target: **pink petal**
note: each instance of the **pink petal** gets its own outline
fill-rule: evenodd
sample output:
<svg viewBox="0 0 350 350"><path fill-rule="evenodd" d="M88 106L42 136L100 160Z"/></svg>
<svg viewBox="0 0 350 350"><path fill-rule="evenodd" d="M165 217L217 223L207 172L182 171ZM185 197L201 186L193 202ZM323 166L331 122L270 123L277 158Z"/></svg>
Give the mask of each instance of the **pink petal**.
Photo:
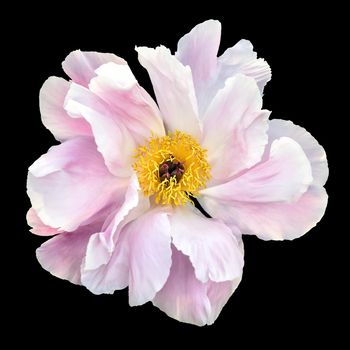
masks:
<svg viewBox="0 0 350 350"><path fill-rule="evenodd" d="M49 77L43 85L40 91L40 108L42 121L46 128L50 130L57 140L64 140L78 136L88 136L92 135L91 129L88 123L83 118L71 118L64 109L64 101L70 85L66 80L56 77Z"/></svg>
<svg viewBox="0 0 350 350"><path fill-rule="evenodd" d="M167 129L171 131L178 130L186 132L199 139L201 135L201 125L198 116L197 102L194 89L191 70L188 66L183 65L173 56L167 48L161 46L154 49L143 47L138 47L137 50L140 63L146 68L150 76L157 99L158 104Z"/></svg>
<svg viewBox="0 0 350 350"><path fill-rule="evenodd" d="M53 275L59 278L67 280L75 284L81 284L81 279L80 270L83 259L85 255L87 243L92 232L96 231L96 225L92 226L82 226L76 232L63 233L54 237L47 241L38 248L36 252L37 258L42 267L48 271Z"/></svg>
<svg viewBox="0 0 350 350"><path fill-rule="evenodd" d="M111 62L122 65L127 63L123 59L113 54L108 53L90 52L86 52L77 50L70 53L62 64L62 66L67 75L76 83L87 87L91 79L96 75L95 70L100 66L106 63Z"/></svg>
<svg viewBox="0 0 350 350"><path fill-rule="evenodd" d="M32 227L33 228L29 231L37 235L44 236L50 236L55 235L61 232L57 229L44 224L39 217L34 209L31 207L27 213L26 217L28 225Z"/></svg>
<svg viewBox="0 0 350 350"><path fill-rule="evenodd" d="M221 34L221 23L216 20L208 20L196 26L187 34L179 40L177 49L176 56L180 62L191 67L195 89L198 94L203 91L217 69L217 55L219 47Z"/></svg>
<svg viewBox="0 0 350 350"><path fill-rule="evenodd" d="M307 232L318 223L324 214L328 198L326 191L321 187L327 179L328 171L326 157L323 149L311 135L303 129L288 122L276 120L271 123L269 144L264 158L266 162L270 162L269 156L273 153L273 148L287 140L290 145L293 137L294 146L298 141L299 154L301 149L308 160L313 179L308 187L306 180L304 186L301 180L299 191L292 190L297 183L298 173L303 168L302 164L294 163L297 152L285 157L286 163L281 169L280 174L285 173L285 181L276 173L275 177L269 178L268 173L259 172L265 163L260 164L242 175L242 179L237 178L215 189L206 189L211 193L210 197L203 197L201 203L204 207L213 217L220 218L228 225L238 225L242 232L246 234L254 234L265 240L271 239L275 240L292 239L298 238ZM262 180L280 179L280 185L258 183L260 173ZM246 179L250 179L251 186L245 187L249 182L244 183ZM306 185L307 190L303 193L303 189ZM253 178L256 171L257 179ZM285 135L289 137L280 137Z"/></svg>
<svg viewBox="0 0 350 350"><path fill-rule="evenodd" d="M170 236L170 228L166 212L159 209L155 209L142 214L136 220L135 217L130 221L130 217L125 219L118 229L119 233L115 247L110 259L107 263L93 270L90 265L88 259L94 259L92 249L90 256L89 251L86 257L82 280L84 285L95 294L108 293L112 293L117 289L121 289L129 285L129 302L132 306L142 304L153 299L156 293L162 288L168 277L171 263Z"/></svg>
<svg viewBox="0 0 350 350"><path fill-rule="evenodd" d="M198 103L200 115L202 117L211 100L213 99L218 91L223 88L226 80L238 74L243 74L251 77L255 79L261 92L266 83L271 79L271 71L269 65L262 59L257 59L257 55L253 50L252 44L246 40L239 41L236 45L231 48L227 49L221 57L217 58L217 54L219 46L221 33L221 26L220 22L212 20L208 20L194 27L190 32L180 39L176 56L183 64L191 67Z"/></svg>
<svg viewBox="0 0 350 350"><path fill-rule="evenodd" d="M79 85L72 83L65 100L65 108L69 115L73 117L83 116L90 125L99 151L102 154L106 164L111 173L117 176L127 177L131 175L132 171L131 165L133 160L132 156L135 152L136 144L134 139L124 125L111 109L104 101L87 89Z"/></svg>
<svg viewBox="0 0 350 350"><path fill-rule="evenodd" d="M262 109L262 99L254 79L242 75L238 75L227 80L223 89L218 92L208 108L204 117L203 124L203 139L202 146L208 150L208 159L212 169L211 173L214 179L222 181L235 174L254 165L259 162L263 154L267 140L267 120L270 112Z"/></svg>
<svg viewBox="0 0 350 350"><path fill-rule="evenodd" d="M114 63L110 63L100 66L96 71L97 77L93 78L89 85L90 90L103 99L114 110L116 115L120 117L126 127L130 129L132 133L140 136L140 143L144 142L144 139L150 137L151 133L158 136L163 136L165 132L162 119L158 108L152 98L138 83L130 69L127 65L118 65Z"/></svg>
<svg viewBox="0 0 350 350"><path fill-rule="evenodd" d="M257 53L253 51L253 46L250 41L242 39L236 45L226 50L222 56L218 58L219 72L219 78L222 80L240 73L255 79L262 94L264 87L271 78L271 69L265 60L261 58L257 59Z"/></svg>
<svg viewBox="0 0 350 350"><path fill-rule="evenodd" d="M318 186L322 186L326 183L329 173L327 159L325 151L323 148L312 135L303 128L292 123L293 122L277 119L269 121L269 129L268 131L270 144L274 140L284 136L289 137L296 141L302 148L310 162L312 168L313 184Z"/></svg>
<svg viewBox="0 0 350 350"><path fill-rule="evenodd" d="M41 220L46 225L66 231L74 231L79 226L89 221L100 211L108 206L117 204L123 198L126 184L124 180L119 179L111 175L106 168L102 156L97 152L95 143L89 138L74 138L50 149L48 153L40 157L29 169L27 188L34 209Z"/></svg>
<svg viewBox="0 0 350 350"><path fill-rule="evenodd" d="M199 212L188 208L176 208L174 212L170 217L172 239L174 246L184 254L188 256L195 270L195 274L197 279L202 282L206 282L210 279L211 281L218 282L233 280L237 278L241 273L243 265L243 257L238 246L237 240L230 229L226 225L219 221L203 217Z"/></svg>
<svg viewBox="0 0 350 350"><path fill-rule="evenodd" d="M121 241L120 244L127 244L129 251L129 302L131 306L141 305L153 299L156 294L164 285L169 275L171 264L171 247L170 226L167 214L159 209L154 209L134 221L126 227L122 234L122 240L125 239L125 242Z"/></svg>
<svg viewBox="0 0 350 350"><path fill-rule="evenodd" d="M263 203L255 202L233 202L228 205L226 202L207 197L202 199L201 204L208 213L214 217L220 218L228 225L234 224L239 226L243 234L253 234L264 240L292 240L303 235L315 226L320 220L324 214L328 199L327 193L324 188L311 185L307 192L302 195L300 199L295 202L267 202Z"/></svg>
<svg viewBox="0 0 350 350"><path fill-rule="evenodd" d="M131 220L149 209L149 200L145 198L141 195L138 181L135 174L129 181L127 190L121 206L116 209L111 215L111 220L106 220L101 232L95 233L91 238L88 245L84 269L88 270L94 270L99 268L100 266L108 263L113 252L122 227Z"/></svg>
<svg viewBox="0 0 350 350"><path fill-rule="evenodd" d="M287 137L282 137L272 143L268 159L229 181L222 184L204 189L201 194L212 197L229 204L233 204L237 201L246 202L261 202L285 201L290 202L295 201L307 190L313 179L310 164L304 152L298 143Z"/></svg>
<svg viewBox="0 0 350 350"><path fill-rule="evenodd" d="M220 282L218 283L210 281L203 283L196 279L194 270L188 257L182 254L173 246L172 255L172 264L169 277L165 285L156 295L152 303L163 311L169 316L183 322L190 323L201 326L208 324L212 324L216 319L229 298L237 287L241 279L242 273L233 281Z"/></svg>

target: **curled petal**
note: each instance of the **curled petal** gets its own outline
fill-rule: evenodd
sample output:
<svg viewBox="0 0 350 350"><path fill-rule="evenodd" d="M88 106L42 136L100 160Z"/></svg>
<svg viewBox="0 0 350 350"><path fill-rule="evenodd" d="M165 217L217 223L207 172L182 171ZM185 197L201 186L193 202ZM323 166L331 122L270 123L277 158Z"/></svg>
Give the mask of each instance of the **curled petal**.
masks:
<svg viewBox="0 0 350 350"><path fill-rule="evenodd" d="M228 226L235 225L239 226L243 234L248 234L255 235L264 240L292 240L302 236L316 225L324 215L328 199L327 193L323 187L311 186L296 202L241 202L237 201L228 205L226 202L207 197L203 197L201 203L205 210L214 217L222 219Z"/></svg>
<svg viewBox="0 0 350 350"><path fill-rule="evenodd" d="M241 75L237 75L227 80L223 89L218 92L208 108L204 117L203 124L203 145L208 151L208 159L212 167L212 175L215 181L223 181L233 175L258 163L263 155L265 147L268 141L267 134L269 111L261 110L262 106L262 99L255 81L251 78Z"/></svg>
<svg viewBox="0 0 350 350"><path fill-rule="evenodd" d="M95 294L108 293L113 293L115 289L120 289L129 286L129 301L132 306L142 304L153 299L156 293L162 288L168 277L171 263L170 236L170 228L167 214L159 209L149 210L130 221L131 217L127 217L121 226L116 244L113 252L108 262L96 269L89 269L89 253L87 255L83 269L83 284Z"/></svg>
<svg viewBox="0 0 350 350"><path fill-rule="evenodd" d="M237 287L241 279L242 272L233 281L217 282L213 282L209 280L204 283L199 281L195 275L194 269L188 257L183 254L173 246L172 253L172 264L169 277L165 285L156 295L152 303L163 311L169 316L183 322L190 323L201 326L213 323L232 294Z"/></svg>
<svg viewBox="0 0 350 350"><path fill-rule="evenodd" d="M313 184L317 186L323 186L327 180L329 172L326 154L324 149L310 133L303 128L292 123L293 122L278 119L274 119L269 122L269 128L268 132L270 145L275 139L282 137L287 137L291 138L301 146L307 157L311 165L313 180Z"/></svg>
<svg viewBox="0 0 350 350"><path fill-rule="evenodd" d="M37 214L35 210L31 207L27 213L26 217L28 225L32 227L33 228L29 231L37 235L44 236L50 236L55 235L61 232L60 230L56 229L44 224Z"/></svg>
<svg viewBox="0 0 350 350"><path fill-rule="evenodd" d="M268 159L262 162L240 175L225 183L205 189L200 192L204 195L211 196L227 203L234 203L235 201L248 202L268 202L285 201L289 202L296 201L306 191L313 180L310 163L299 144L287 137L282 137L272 143Z"/></svg>
<svg viewBox="0 0 350 350"><path fill-rule="evenodd" d="M221 25L219 21L209 20L199 24L183 37L179 41L176 56L183 64L191 67L198 104L200 117L203 117L210 102L215 96L219 90L223 88L226 80L238 74L242 74L254 78L258 85L261 93L265 85L271 78L271 71L269 65L261 58L257 59L257 54L253 50L252 44L246 40L241 40L234 46L226 50L223 55L218 58L217 54L219 46L221 33Z"/></svg>
<svg viewBox="0 0 350 350"><path fill-rule="evenodd" d="M64 109L64 101L70 86L70 83L61 78L55 77L49 77L41 88L39 98L42 121L45 127L50 130L57 140L61 141L78 136L91 136L92 134L90 126L83 118L71 118Z"/></svg>
<svg viewBox="0 0 350 350"><path fill-rule="evenodd" d="M206 282L210 279L211 281L218 282L233 280L240 275L243 265L243 257L239 249L236 237L232 233L230 229L223 223L216 220L203 217L198 211L191 210L188 208L176 208L173 214L170 218L171 226L171 233L174 246L184 254L188 256L195 270L195 274L197 279L202 282Z"/></svg>
<svg viewBox="0 0 350 350"><path fill-rule="evenodd" d="M63 69L68 76L76 83L87 87L91 79L96 75L95 70L100 66L106 63L112 62L123 65L127 63L121 58L113 54L108 53L90 52L77 50L70 53L66 58L62 64Z"/></svg>
<svg viewBox="0 0 350 350"><path fill-rule="evenodd" d="M144 142L144 138L149 138L151 131L154 135L163 136L165 132L162 119L158 107L151 97L138 83L130 69L127 65L118 65L114 63L109 63L99 67L96 71L97 76L91 80L89 86L90 90L107 102L116 115L120 118L128 129L134 134L138 135L140 142Z"/></svg>
<svg viewBox="0 0 350 350"><path fill-rule="evenodd" d="M36 254L38 260L42 267L48 271L53 275L59 278L67 280L75 284L81 284L81 276L80 272L83 259L85 255L87 244L91 234L97 229L98 225L95 224L81 227L74 232L63 233L48 240L37 249Z"/></svg>
<svg viewBox="0 0 350 350"><path fill-rule="evenodd" d="M91 138L74 138L50 149L47 154L40 157L29 169L27 185L28 193L33 207L41 221L46 225L65 231L74 231L79 226L88 222L100 211L111 205L117 205L124 195L126 185L125 181L111 175L105 165L102 157L97 151L96 146Z"/></svg>
<svg viewBox="0 0 350 350"><path fill-rule="evenodd" d="M132 160L132 156L136 147L135 141L130 133L125 126L105 102L97 96L87 89L79 85L72 83L65 100L65 108L69 115L73 117L83 116L90 125L99 151L100 151L110 172L116 176L129 177L132 172L131 166Z"/></svg>

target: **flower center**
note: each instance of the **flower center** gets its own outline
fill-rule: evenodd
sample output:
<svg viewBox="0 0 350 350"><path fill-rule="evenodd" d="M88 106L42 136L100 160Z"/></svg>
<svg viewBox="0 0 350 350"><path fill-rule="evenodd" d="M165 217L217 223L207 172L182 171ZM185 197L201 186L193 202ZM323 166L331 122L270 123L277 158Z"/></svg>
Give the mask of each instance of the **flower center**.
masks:
<svg viewBox="0 0 350 350"><path fill-rule="evenodd" d="M143 192L146 196L154 196L155 203L165 205L169 204L176 205L182 205L188 202L193 203L189 196L197 197L199 193L199 190L205 188L205 184L210 178L210 167L207 160L206 152L192 136L179 131L174 132L162 137L158 137L152 136L144 146L138 147L136 156L136 160L133 167L137 174L140 185Z"/></svg>

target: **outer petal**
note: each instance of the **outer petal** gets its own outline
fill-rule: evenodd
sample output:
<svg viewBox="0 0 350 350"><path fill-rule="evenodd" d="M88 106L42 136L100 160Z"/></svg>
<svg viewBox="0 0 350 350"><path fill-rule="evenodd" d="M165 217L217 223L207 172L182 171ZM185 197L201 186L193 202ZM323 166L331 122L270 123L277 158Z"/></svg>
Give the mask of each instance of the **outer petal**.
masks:
<svg viewBox="0 0 350 350"><path fill-rule="evenodd" d="M234 203L235 201L248 202L262 202L285 201L289 202L297 200L306 191L313 180L311 166L305 154L300 146L294 141L286 136L277 140L272 143L269 156L267 160L250 169L241 175L223 184L216 186L204 189L201 193L229 203Z"/></svg>
<svg viewBox="0 0 350 350"><path fill-rule="evenodd" d="M90 90L106 101L109 105L121 119L127 128L131 130L133 134L141 136L140 143L152 133L158 136L163 136L165 133L162 119L158 108L152 98L138 83L130 69L127 65L118 65L114 63L109 63L99 67L96 71L97 77L93 78L89 85Z"/></svg>
<svg viewBox="0 0 350 350"><path fill-rule="evenodd" d="M69 91L66 97L65 104L65 108L71 117L76 117L83 116L91 126L98 149L104 157L108 169L116 176L130 176L132 172L131 165L132 159L132 155L136 147L135 141L127 129L114 112L104 101L87 89L76 84L72 83Z"/></svg>
<svg viewBox="0 0 350 350"><path fill-rule="evenodd" d="M202 199L201 204L208 213L214 217L220 218L228 225L234 224L239 226L243 234L253 234L264 240L292 240L303 235L316 225L320 220L324 214L327 203L328 197L324 188L311 186L307 192L303 194L298 201L289 203L283 202L267 202L263 203L255 202L238 202L227 204L226 202L207 197Z"/></svg>
<svg viewBox="0 0 350 350"><path fill-rule="evenodd" d="M111 175L105 166L102 156L97 152L95 143L90 139L84 138L75 138L60 145L52 147L47 154L40 157L29 169L27 188L30 199L37 214L44 224L67 231L74 231L79 226L87 222L98 212L112 203L116 205L124 194L126 182Z"/></svg>
<svg viewBox="0 0 350 350"><path fill-rule="evenodd" d="M183 322L190 323L201 326L213 323L231 295L238 285L240 281L242 272L235 280L217 283L210 281L203 283L196 279L193 267L188 257L184 255L173 247L172 260L170 275L165 285L157 294L152 303L162 310L169 316Z"/></svg>
<svg viewBox="0 0 350 350"><path fill-rule="evenodd" d="M139 184L136 175L134 175L129 182L127 191L126 191L123 203L111 214L111 220L107 219L102 228L102 231L94 234L89 241L84 268L87 270L94 270L99 268L100 266L108 263L114 250L118 237L123 226L134 218L141 214L149 208L149 201L141 196Z"/></svg>
<svg viewBox="0 0 350 350"><path fill-rule="evenodd" d="M240 275L243 265L243 258L238 246L237 240L228 227L224 224L216 220L203 217L198 211L189 210L188 208L176 208L173 215L170 217L171 227L171 233L174 246L184 254L188 256L195 270L195 274L197 279L202 282L206 282L210 279L211 281L218 282L233 280Z"/></svg>
<svg viewBox="0 0 350 350"><path fill-rule="evenodd" d="M147 70L150 76L157 99L166 127L171 131L177 129L188 133L199 139L201 135L201 127L198 115L197 102L194 89L191 70L188 66L183 65L173 56L167 48L161 46L154 49L143 47L136 48L139 55L139 61Z"/></svg>
<svg viewBox="0 0 350 350"><path fill-rule="evenodd" d="M140 305L153 299L155 295L164 285L169 275L171 264L171 247L170 226L167 214L159 209L156 209L145 214L128 225L122 234L126 243L120 242L121 244L128 244L129 254L129 302L131 306Z"/></svg>
<svg viewBox="0 0 350 350"><path fill-rule="evenodd" d="M109 62L113 62L117 64L126 64L126 62L121 58L113 54L108 53L90 52L86 52L77 50L70 53L66 58L62 64L62 66L67 75L76 83L87 87L91 79L96 75L95 70L100 66L104 64Z"/></svg>
<svg viewBox="0 0 350 350"><path fill-rule="evenodd" d="M76 284L81 284L81 279L80 270L83 259L85 255L87 244L90 236L96 229L96 225L92 226L91 225L80 227L77 231L70 233L63 233L52 238L43 244L37 249L36 253L38 260L42 267L55 276L69 281Z"/></svg>
<svg viewBox="0 0 350 350"><path fill-rule="evenodd" d="M92 135L91 129L88 123L83 118L71 118L64 109L64 100L71 84L62 78L54 77L49 77L43 85L40 91L40 96L39 96L42 121L45 127L50 130L57 140L64 140L78 136L88 136Z"/></svg>
<svg viewBox="0 0 350 350"><path fill-rule="evenodd" d="M267 140L267 120L270 112L265 110L261 110L262 104L262 99L254 79L241 75L237 75L227 80L224 88L218 92L208 108L204 117L203 146L208 149L208 159L212 167L212 175L215 180L221 181L250 167L259 162L263 154Z"/></svg>
<svg viewBox="0 0 350 350"><path fill-rule="evenodd" d="M110 259L106 264L101 266L96 270L89 270L88 262L89 254L85 261L85 266L83 270L83 283L93 292L97 294L104 293L113 293L114 290L123 288L129 285L129 301L132 306L142 304L153 299L156 293L162 288L168 277L171 263L170 236L170 227L166 213L158 209L147 212L136 219L128 222L129 217L122 223L114 251Z"/></svg>
<svg viewBox="0 0 350 350"><path fill-rule="evenodd" d="M206 88L206 84L212 79L217 70L217 55L219 47L221 34L221 23L216 20L208 20L196 26L187 34L179 40L176 55L180 62L191 67L195 89L198 94L201 95L202 90Z"/></svg>
<svg viewBox="0 0 350 350"><path fill-rule="evenodd" d="M57 229L44 224L39 217L34 209L31 207L27 213L26 217L28 225L32 227L33 228L29 231L37 235L44 236L51 236L62 232Z"/></svg>
<svg viewBox="0 0 350 350"><path fill-rule="evenodd" d="M271 78L271 69L265 60L261 58L257 59L257 53L253 51L253 46L249 40L241 40L234 46L226 50L223 55L219 58L218 63L219 67L218 82L226 79L229 77L240 73L246 75L255 79L262 94L265 85Z"/></svg>
<svg viewBox="0 0 350 350"><path fill-rule="evenodd" d="M326 183L329 173L327 159L325 151L323 148L312 135L303 128L292 123L293 122L277 119L269 121L269 129L268 131L270 144L274 140L284 136L289 137L296 141L302 148L310 162L312 168L313 184L318 186L322 186Z"/></svg>
<svg viewBox="0 0 350 350"><path fill-rule="evenodd" d="M254 234L263 239L272 239L276 240L293 239L300 237L317 224L324 214L328 199L326 191L320 186L324 183L328 175L328 169L325 154L323 149L312 136L303 129L288 122L276 120L271 125L269 145L264 158L268 159L274 145L284 140L292 140L285 137L274 139L284 135L293 137L301 146L310 163L314 179L305 193L288 202L288 195L284 200L282 194L286 191L291 179L295 180L296 174L302 167L296 164L291 168L285 165L284 170L289 169L289 176L274 188L264 185L265 190L269 188L273 195L261 196L262 193L255 195L259 185L247 197L248 189L244 193L238 188L243 185L238 182L230 189L224 185L217 192L215 198L204 197L201 202L205 209L214 217L221 218L227 225L237 224L243 233ZM229 199L226 191L233 190L237 191L237 200ZM297 154L293 152L294 156L287 158L289 166ZM242 175L243 180L250 171ZM208 189L213 194L216 190ZM243 194L246 198L243 202L242 198ZM251 171L256 171L259 165ZM254 188L250 187L249 191Z"/></svg>
<svg viewBox="0 0 350 350"><path fill-rule="evenodd" d="M176 56L184 65L189 65L193 73L194 84L198 101L200 116L203 116L208 105L216 94L218 90L222 89L227 79L237 74L243 74L251 77L255 79L261 92L266 83L271 79L271 71L269 65L262 59L257 59L257 55L253 50L252 44L246 40L241 40L234 46L226 51L221 57L217 58L217 54L220 41L221 29L221 25L219 21L209 20L199 24L195 27L179 41Z"/></svg>

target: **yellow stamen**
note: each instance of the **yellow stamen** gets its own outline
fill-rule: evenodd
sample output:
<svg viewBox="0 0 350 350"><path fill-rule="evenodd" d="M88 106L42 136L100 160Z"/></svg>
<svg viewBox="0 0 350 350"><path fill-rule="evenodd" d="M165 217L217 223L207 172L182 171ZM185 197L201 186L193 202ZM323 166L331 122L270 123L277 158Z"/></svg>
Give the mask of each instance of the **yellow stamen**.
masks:
<svg viewBox="0 0 350 350"><path fill-rule="evenodd" d="M205 184L210 178L210 167L207 160L207 150L201 148L199 144L192 136L176 130L174 133L170 133L166 136L160 137L152 136L144 146L138 147L136 156L136 160L133 167L137 174L140 185L143 192L146 196L154 196L156 204L169 205L183 205L188 202L193 203L189 196L197 197L199 193L199 190L205 188ZM167 174L168 178L160 177L159 167L166 162L169 164L180 164L184 172L178 177Z"/></svg>

